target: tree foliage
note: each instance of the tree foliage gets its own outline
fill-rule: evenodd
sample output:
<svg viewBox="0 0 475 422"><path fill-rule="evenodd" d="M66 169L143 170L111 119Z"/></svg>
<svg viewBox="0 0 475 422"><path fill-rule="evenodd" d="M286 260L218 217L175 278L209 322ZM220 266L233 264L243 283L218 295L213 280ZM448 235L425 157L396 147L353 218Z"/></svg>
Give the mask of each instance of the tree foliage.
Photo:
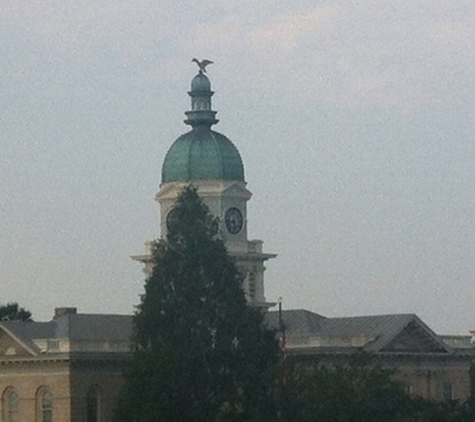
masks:
<svg viewBox="0 0 475 422"><path fill-rule="evenodd" d="M29 311L19 306L18 303L8 303L5 305L0 305L0 321L24 321L29 322L33 321L31 317L33 315Z"/></svg>
<svg viewBox="0 0 475 422"><path fill-rule="evenodd" d="M180 194L169 222L167 238L157 242L154 255L155 265L152 275L146 282L144 295L135 315L135 348L133 362L126 374L126 381L118 407L117 421L207 421L274 420L274 367L279 352L274 333L263 326L263 317L260 311L247 305L241 286L242 278L228 254L220 237L218 223L198 196L195 188L188 186Z"/></svg>
<svg viewBox="0 0 475 422"><path fill-rule="evenodd" d="M374 364L368 355L361 354L348 357L337 364L327 361L295 356L289 358L284 362L280 376L281 391L280 402L280 413L282 422L404 422L470 422L475 420L475 411L472 402L461 403L456 401L440 402L409 396L392 378L394 371Z"/></svg>
<svg viewBox="0 0 475 422"><path fill-rule="evenodd" d="M426 401L419 399L413 399L419 404L419 410L416 421L419 422L471 422L475 421L475 410L472 402L464 402L452 401L444 402Z"/></svg>
<svg viewBox="0 0 475 422"><path fill-rule="evenodd" d="M369 363L364 355L351 357L346 363L336 365L311 359L289 359L284 366L284 385L282 391L282 417L287 422L306 422L314 421L337 422L406 422L415 421L418 405L402 390L400 386L391 380L392 371Z"/></svg>
<svg viewBox="0 0 475 422"><path fill-rule="evenodd" d="M198 422L245 421L314 422L462 422L475 420L472 403L438 403L410 397L392 380L393 372L368 362L365 356L356 356L339 365L295 355L278 364L278 348L274 333L264 327L262 313L248 306L241 288L242 279L220 238L217 220L213 218L193 187L185 187L178 199L169 223L167 239L157 241L154 255L155 265L152 275L145 283L145 291L134 317L134 357L125 375L125 383L116 412L116 422L159 422L163 421Z"/></svg>

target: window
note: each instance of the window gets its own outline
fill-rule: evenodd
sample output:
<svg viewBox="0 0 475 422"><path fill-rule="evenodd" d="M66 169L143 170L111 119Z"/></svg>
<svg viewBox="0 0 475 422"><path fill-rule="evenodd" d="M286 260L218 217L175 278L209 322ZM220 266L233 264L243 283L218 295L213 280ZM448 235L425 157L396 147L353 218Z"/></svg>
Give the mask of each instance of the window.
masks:
<svg viewBox="0 0 475 422"><path fill-rule="evenodd" d="M4 410L4 421L9 422L19 422L19 396L12 387L6 389L3 396Z"/></svg>
<svg viewBox="0 0 475 422"><path fill-rule="evenodd" d="M250 272L249 275L249 295L251 299L255 299L256 293L256 277L254 272Z"/></svg>
<svg viewBox="0 0 475 422"><path fill-rule="evenodd" d="M87 414L87 422L100 422L100 399L99 388L96 386L92 386L88 391L86 398Z"/></svg>
<svg viewBox="0 0 475 422"><path fill-rule="evenodd" d="M53 396L51 392L48 388L43 387L38 390L37 397L37 409L38 419L37 417L38 422L53 422Z"/></svg>
<svg viewBox="0 0 475 422"><path fill-rule="evenodd" d="M453 388L451 384L447 383L444 383L442 389L442 396L443 400L448 401L453 400Z"/></svg>

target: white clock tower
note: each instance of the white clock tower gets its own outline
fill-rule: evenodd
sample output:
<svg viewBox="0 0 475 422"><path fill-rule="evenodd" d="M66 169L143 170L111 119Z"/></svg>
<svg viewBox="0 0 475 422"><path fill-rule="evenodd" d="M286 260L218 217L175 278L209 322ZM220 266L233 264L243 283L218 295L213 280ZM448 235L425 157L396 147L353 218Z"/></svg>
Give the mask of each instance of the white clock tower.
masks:
<svg viewBox="0 0 475 422"><path fill-rule="evenodd" d="M238 150L228 138L221 134L211 130L211 126L217 123L216 112L211 110L211 98L213 94L209 80L201 71L193 78L189 94L191 98L191 110L185 113L187 117L185 123L191 126L192 130L179 137L171 146L165 158L162 169L162 182L156 198L160 205L160 222L161 236L166 238L167 228L167 219L172 211L176 198L184 186L191 184L198 188L198 193L213 214L219 218L222 233L229 253L235 258L238 267L245 277L243 287L248 302L252 305L267 308L273 304L266 301L264 293L264 281L265 261L277 255L263 253L262 248L263 241L257 240L248 240L247 225L247 202L253 194L246 188L243 164ZM149 249L145 255L131 257L145 264L145 272L149 274L153 265Z"/></svg>

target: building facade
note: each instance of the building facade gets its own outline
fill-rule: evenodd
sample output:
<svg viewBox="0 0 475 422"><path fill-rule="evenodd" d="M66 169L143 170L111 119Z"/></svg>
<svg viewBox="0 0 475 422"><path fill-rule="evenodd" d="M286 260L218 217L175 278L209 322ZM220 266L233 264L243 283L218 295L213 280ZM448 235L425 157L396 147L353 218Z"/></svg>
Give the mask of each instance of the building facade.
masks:
<svg viewBox="0 0 475 422"><path fill-rule="evenodd" d="M474 355L473 336L440 336L433 332L416 314L398 314L336 318L329 318L304 310L288 310L281 313L269 312L266 316L269 325L282 332L285 339L285 353L292 358L309 360L334 365L343 365L351 361L350 357L364 354L370 363L395 370L394 379L403 385L407 392L413 396L433 400L450 400L467 401L471 396L471 383L470 370Z"/></svg>
<svg viewBox="0 0 475 422"><path fill-rule="evenodd" d="M2 422L103 422L112 421L114 408L122 383L122 374L126 363L130 356L130 340L132 332L132 315L102 315L78 314L75 308L59 308L50 322L22 322L16 321L0 323L0 385Z"/></svg>

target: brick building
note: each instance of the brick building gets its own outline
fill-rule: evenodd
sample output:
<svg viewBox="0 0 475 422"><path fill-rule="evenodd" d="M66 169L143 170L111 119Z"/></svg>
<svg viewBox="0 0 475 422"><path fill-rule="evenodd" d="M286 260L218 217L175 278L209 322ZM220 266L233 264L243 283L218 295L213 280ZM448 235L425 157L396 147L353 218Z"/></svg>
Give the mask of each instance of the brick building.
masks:
<svg viewBox="0 0 475 422"><path fill-rule="evenodd" d="M375 363L396 370L394 377L398 382L402 383L411 395L433 400L455 400L464 401L470 398L471 391L470 368L474 355L474 349L471 336L440 336L433 332L420 318L413 314L398 314L356 317L329 318L304 310L290 310L281 312L280 319L278 312L268 312L267 317L268 323L276 329L283 328L285 335L285 352L290 355L316 359L320 361L338 364L346 363L351 355L364 352Z"/></svg>
<svg viewBox="0 0 475 422"><path fill-rule="evenodd" d="M0 322L0 378L1 410L3 421L42 422L110 422L122 382L122 372L130 356L130 340L132 333L132 315L118 315L78 314L75 308L57 308L53 319L48 322ZM470 395L470 365L474 354L470 336L438 336L414 314L335 318L329 318L304 310L288 310L282 312L280 319L285 330L286 341L285 352L295 357L312 358L331 363L345 363L351 355L364 352L375 362L397 370L395 376L412 395L437 400L467 400ZM267 312L266 317L269 326L280 328L279 312Z"/></svg>
<svg viewBox="0 0 475 422"><path fill-rule="evenodd" d="M0 389L2 409L2 421L11 422L97 422L111 421L116 400L122 383L122 372L125 364L130 355L130 339L132 328L132 317L128 315L104 315L78 314L74 308L59 308L51 322L0 322Z"/></svg>

